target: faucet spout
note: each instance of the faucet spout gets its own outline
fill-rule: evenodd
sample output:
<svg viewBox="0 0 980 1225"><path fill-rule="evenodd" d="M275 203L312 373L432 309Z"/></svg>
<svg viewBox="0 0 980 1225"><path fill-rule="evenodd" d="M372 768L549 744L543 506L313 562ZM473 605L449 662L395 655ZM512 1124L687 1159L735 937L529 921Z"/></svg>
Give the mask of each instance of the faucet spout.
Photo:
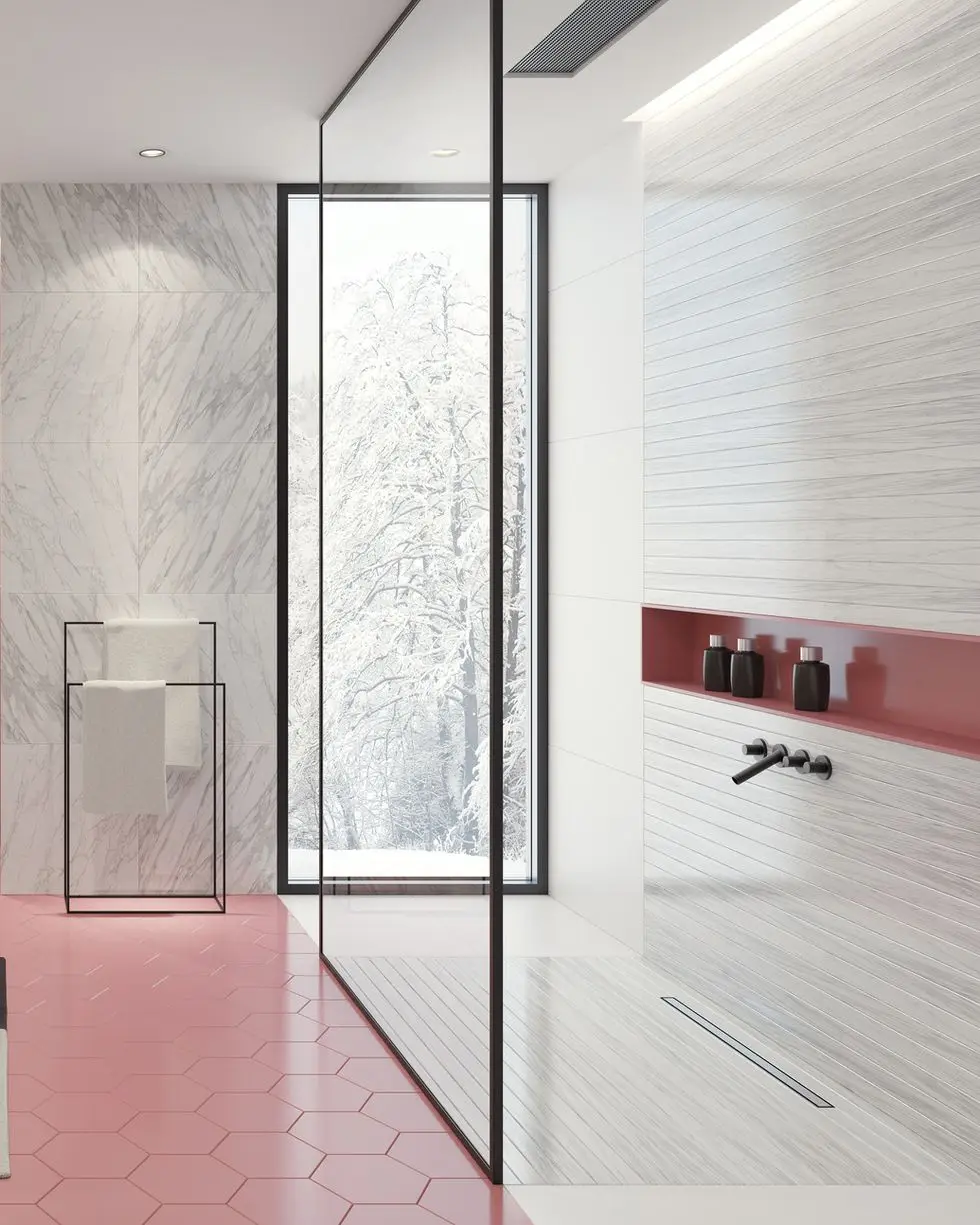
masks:
<svg viewBox="0 0 980 1225"><path fill-rule="evenodd" d="M766 756L750 765L732 776L733 783L739 785L776 765L782 765L787 753L786 747L782 745L774 745Z"/></svg>

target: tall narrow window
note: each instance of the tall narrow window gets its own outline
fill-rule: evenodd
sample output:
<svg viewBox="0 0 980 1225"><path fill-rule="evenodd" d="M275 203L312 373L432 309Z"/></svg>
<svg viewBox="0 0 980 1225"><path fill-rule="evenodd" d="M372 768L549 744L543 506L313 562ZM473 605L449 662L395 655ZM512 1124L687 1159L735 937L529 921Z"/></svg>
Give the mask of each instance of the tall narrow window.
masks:
<svg viewBox="0 0 980 1225"><path fill-rule="evenodd" d="M488 549L488 268L486 200L463 193L436 196L412 192L328 197L324 207L323 640L324 699L323 806L324 876L456 887L488 877L487 783ZM505 364L505 877L526 887L538 881L539 806L536 802L536 654L539 637L537 567L537 380L542 340L537 317L538 196L534 191L513 192L506 201ZM287 693L282 712L288 719L288 885L315 884L318 870L319 776L317 712L319 632L318 611L317 196L296 191L288 197L288 484Z"/></svg>

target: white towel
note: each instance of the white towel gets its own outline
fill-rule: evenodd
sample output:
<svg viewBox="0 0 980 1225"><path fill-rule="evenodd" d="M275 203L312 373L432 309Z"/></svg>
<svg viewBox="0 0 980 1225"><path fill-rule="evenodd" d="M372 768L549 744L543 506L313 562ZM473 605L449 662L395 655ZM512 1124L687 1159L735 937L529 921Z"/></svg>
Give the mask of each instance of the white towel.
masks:
<svg viewBox="0 0 980 1225"><path fill-rule="evenodd" d="M82 740L83 810L91 814L167 814L167 795L165 755L166 725L166 689L164 681L89 681L84 683L82 693Z"/></svg>
<svg viewBox="0 0 980 1225"><path fill-rule="evenodd" d="M114 619L105 622L105 678L111 680L150 680L161 678L168 682L199 682L199 621L193 620ZM202 766L201 710L201 690L196 687L170 687L166 695L166 764L196 770Z"/></svg>

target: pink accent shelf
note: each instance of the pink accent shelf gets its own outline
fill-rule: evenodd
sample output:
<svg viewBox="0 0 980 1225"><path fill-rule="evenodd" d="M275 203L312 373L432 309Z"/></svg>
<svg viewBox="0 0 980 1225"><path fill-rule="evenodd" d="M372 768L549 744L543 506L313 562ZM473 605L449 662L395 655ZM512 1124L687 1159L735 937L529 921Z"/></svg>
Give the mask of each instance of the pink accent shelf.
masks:
<svg viewBox="0 0 980 1225"><path fill-rule="evenodd" d="M850 624L713 613L700 610L646 606L642 610L642 677L645 684L703 696L723 703L768 711L880 738L980 759L980 637L958 636ZM764 698L752 701L703 691L701 675L703 656L710 634L724 634L727 646L734 649L737 637L753 637L766 660ZM820 645L831 670L831 705L826 713L796 712L792 700L792 669L802 645Z"/></svg>

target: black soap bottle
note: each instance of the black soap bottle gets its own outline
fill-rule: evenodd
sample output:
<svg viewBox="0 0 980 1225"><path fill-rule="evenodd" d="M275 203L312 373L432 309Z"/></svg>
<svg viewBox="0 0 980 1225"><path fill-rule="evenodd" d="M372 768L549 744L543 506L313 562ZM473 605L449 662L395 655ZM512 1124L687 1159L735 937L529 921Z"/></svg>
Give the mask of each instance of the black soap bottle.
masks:
<svg viewBox="0 0 980 1225"><path fill-rule="evenodd" d="M830 689L830 672L829 665L822 661L822 648L814 646L802 646L800 654L800 661L793 666L793 688L794 708L799 711L818 712L826 711L829 707Z"/></svg>
<svg viewBox="0 0 980 1225"><path fill-rule="evenodd" d="M754 638L739 638L737 642L737 649L731 656L731 691L734 696L744 698L762 698L764 683L764 659L754 648Z"/></svg>
<svg viewBox="0 0 980 1225"><path fill-rule="evenodd" d="M703 687L706 692L729 692L731 687L731 663L732 651L726 647L723 635L709 635L709 647L704 651L703 666Z"/></svg>

